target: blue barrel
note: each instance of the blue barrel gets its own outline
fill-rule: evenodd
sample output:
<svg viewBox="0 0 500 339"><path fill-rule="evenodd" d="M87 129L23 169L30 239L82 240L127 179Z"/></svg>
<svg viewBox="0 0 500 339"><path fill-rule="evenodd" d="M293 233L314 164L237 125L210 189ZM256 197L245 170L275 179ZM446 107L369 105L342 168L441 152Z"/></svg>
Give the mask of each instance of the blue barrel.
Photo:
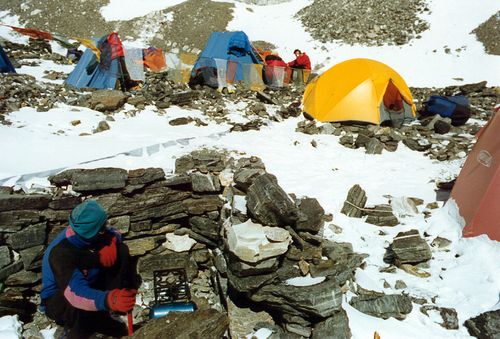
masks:
<svg viewBox="0 0 500 339"><path fill-rule="evenodd" d="M196 305L192 302L181 302L177 303L174 303L157 305L153 306L150 310L149 319L159 318L165 316L171 312L192 312L196 309Z"/></svg>

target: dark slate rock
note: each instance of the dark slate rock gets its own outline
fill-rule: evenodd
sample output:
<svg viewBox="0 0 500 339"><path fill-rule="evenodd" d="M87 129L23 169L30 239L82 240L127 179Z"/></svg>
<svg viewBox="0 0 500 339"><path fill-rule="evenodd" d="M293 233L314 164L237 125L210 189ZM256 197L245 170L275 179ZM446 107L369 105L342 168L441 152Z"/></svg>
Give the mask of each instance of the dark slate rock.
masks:
<svg viewBox="0 0 500 339"><path fill-rule="evenodd" d="M244 168L235 171L234 176L235 187L246 193L248 189L252 184L256 177L266 173L265 169L259 168Z"/></svg>
<svg viewBox="0 0 500 339"><path fill-rule="evenodd" d="M438 311L443 321L440 325L446 329L455 330L459 330L459 325L458 316L456 310L451 308L447 308L439 307L432 305L425 305L420 308L421 312L429 317L428 311L433 310Z"/></svg>
<svg viewBox="0 0 500 339"><path fill-rule="evenodd" d="M191 173L192 188L194 192L201 193L213 193L220 192L221 188L220 181L218 177L210 173L204 174L199 172Z"/></svg>
<svg viewBox="0 0 500 339"><path fill-rule="evenodd" d="M167 187L174 187L178 186L185 187L190 190L191 188L191 177L188 175L175 175L177 176L168 177L161 183Z"/></svg>
<svg viewBox="0 0 500 339"><path fill-rule="evenodd" d="M6 186L0 186L0 195L5 195L3 194L7 195L12 194L14 190L13 189L12 187Z"/></svg>
<svg viewBox="0 0 500 339"><path fill-rule="evenodd" d="M26 226L40 222L40 215L39 211L33 210L17 210L13 211L0 212L0 232L5 232L10 233L19 231Z"/></svg>
<svg viewBox="0 0 500 339"><path fill-rule="evenodd" d="M309 267L311 276L315 277L324 276L336 281L339 286L344 285L347 280L354 280L354 273L357 268L361 266L366 256L358 253L349 253L334 260L330 259L311 263Z"/></svg>
<svg viewBox="0 0 500 339"><path fill-rule="evenodd" d="M369 294L364 294L352 298L350 302L351 306L363 313L384 319L387 319L391 317L398 319L404 319L412 310L412 304L411 300L408 296L395 294L390 295L386 295L382 293L371 293Z"/></svg>
<svg viewBox="0 0 500 339"><path fill-rule="evenodd" d="M125 187L128 175L126 170L118 168L98 168L96 169L73 169L65 171L49 178L49 181L54 185L59 187L65 185L71 184L75 192L86 192L107 190L120 189Z"/></svg>
<svg viewBox="0 0 500 339"><path fill-rule="evenodd" d="M229 270L227 270L228 282L230 286L240 293L248 293L256 290L262 286L270 283L277 278L277 274L274 272L267 274L263 274L244 277L239 277Z"/></svg>
<svg viewBox="0 0 500 339"><path fill-rule="evenodd" d="M229 319L226 314L219 312L214 309L209 309L205 310L197 310L193 312L173 312L161 318L149 320L145 325L135 332L132 338L142 339L143 338L223 338L225 333L229 327Z"/></svg>
<svg viewBox="0 0 500 339"><path fill-rule="evenodd" d="M71 210L75 207L81 202L81 198L76 196L66 195L68 196L64 196L54 197L53 199L49 204L49 208L53 209L54 210Z"/></svg>
<svg viewBox="0 0 500 339"><path fill-rule="evenodd" d="M202 196L198 198L190 198L183 201L182 204L186 213L194 215L200 215L209 212L217 211L221 209L225 202L218 196L212 195Z"/></svg>
<svg viewBox="0 0 500 339"><path fill-rule="evenodd" d="M440 134L444 134L448 133L451 130L452 124L444 120L439 120L435 122L433 128L436 133Z"/></svg>
<svg viewBox="0 0 500 339"><path fill-rule="evenodd" d="M354 143L355 143L356 147L361 148L359 147L363 147L371 140L370 136L360 133L357 137Z"/></svg>
<svg viewBox="0 0 500 339"><path fill-rule="evenodd" d="M188 124L194 121L193 118L189 117L178 117L180 118L176 118L169 121L169 125L173 126L177 126L184 125Z"/></svg>
<svg viewBox="0 0 500 339"><path fill-rule="evenodd" d="M322 255L322 249L317 246L313 246L306 243L302 249L295 246L290 246L288 250L285 255L288 259L295 261L305 260L309 261L315 259L321 259Z"/></svg>
<svg viewBox="0 0 500 339"><path fill-rule="evenodd" d="M127 99L127 97L122 91L116 90L110 90L105 89L101 90L98 90L92 93L89 103L90 107L97 110L102 111L113 111L123 106Z"/></svg>
<svg viewBox="0 0 500 339"><path fill-rule="evenodd" d="M468 330L469 334L479 339L491 339L500 337L500 308L499 310L491 311L483 313L473 318L466 320L464 324Z"/></svg>
<svg viewBox="0 0 500 339"><path fill-rule="evenodd" d="M255 156L250 156L252 157L238 159L238 161L236 165L236 172L245 168L252 169L261 169L265 171L266 168L265 165L260 158Z"/></svg>
<svg viewBox="0 0 500 339"><path fill-rule="evenodd" d="M371 138L369 142L365 144L366 152L364 153L369 154L382 154L382 152L384 148L384 144L381 142L376 138Z"/></svg>
<svg viewBox="0 0 500 339"><path fill-rule="evenodd" d="M188 172L194 169L197 169L203 172L220 172L225 168L225 164L223 155L217 151L204 149L202 150L198 150L177 159L175 165L175 174L183 174Z"/></svg>
<svg viewBox="0 0 500 339"><path fill-rule="evenodd" d="M16 233L10 235L6 242L15 250L20 250L31 247L44 244L46 237L46 223L44 222L38 224L32 225Z"/></svg>
<svg viewBox="0 0 500 339"><path fill-rule="evenodd" d="M12 261L9 249L7 246L0 246L0 268L2 268L10 264Z"/></svg>
<svg viewBox="0 0 500 339"><path fill-rule="evenodd" d="M37 310L37 305L31 302L23 295L22 291L15 289L9 289L0 293L0 317L7 315L18 315L20 320L26 324L33 321L33 315Z"/></svg>
<svg viewBox="0 0 500 339"><path fill-rule="evenodd" d="M347 195L346 201L344 203L341 213L351 217L359 218L363 216L363 210L365 206L367 199L365 191L356 183L349 191Z"/></svg>
<svg viewBox="0 0 500 339"><path fill-rule="evenodd" d="M210 239L213 241L218 241L219 237L219 223L206 217L194 216L189 219L189 225L193 231Z"/></svg>
<svg viewBox="0 0 500 339"><path fill-rule="evenodd" d="M6 286L19 286L32 285L40 281L41 281L41 273L37 273L23 270L21 271L13 274L8 277L5 282Z"/></svg>
<svg viewBox="0 0 500 339"><path fill-rule="evenodd" d="M236 256L229 252L228 257L227 264L229 268L233 274L239 277L245 277L254 275L258 275L271 273L276 271L279 266L279 258L277 257L270 258L256 263L248 263L240 261Z"/></svg>
<svg viewBox="0 0 500 339"><path fill-rule="evenodd" d="M0 212L6 211L19 210L39 210L47 208L51 199L51 195L43 195L37 194L29 195L19 194L5 195L1 194L0 197Z"/></svg>
<svg viewBox="0 0 500 339"><path fill-rule="evenodd" d="M418 230L410 230L410 231L398 233L384 255L384 262L389 263L393 263L397 265L402 264L417 264L431 259L432 255L430 248L426 241L420 237Z"/></svg>
<svg viewBox="0 0 500 339"><path fill-rule="evenodd" d="M165 174L162 168L147 168L146 169L142 169L130 170L128 173L128 185L144 185L161 180L165 178Z"/></svg>
<svg viewBox="0 0 500 339"><path fill-rule="evenodd" d="M432 145L430 143L425 145L421 145L416 139L406 138L408 139L403 139L403 143L409 148L414 151L424 152L425 151L431 148Z"/></svg>
<svg viewBox="0 0 500 339"><path fill-rule="evenodd" d="M184 91L173 93L171 94L170 99L170 100L172 104L181 106L189 103L198 98L198 92L189 90L190 91Z"/></svg>
<svg viewBox="0 0 500 339"><path fill-rule="evenodd" d="M134 232L137 232L148 231L152 229L152 224L151 220L144 220L142 221L134 222L130 224L130 230Z"/></svg>
<svg viewBox="0 0 500 339"><path fill-rule="evenodd" d="M325 338L334 339L348 339L352 337L349 325L349 320L347 315L344 309L340 309L339 311L334 312L334 314L330 317L324 321L317 323L314 327L311 339L321 339Z"/></svg>
<svg viewBox="0 0 500 339"><path fill-rule="evenodd" d="M143 279L152 279L154 270L164 270L178 268L185 268L188 276L197 276L198 268L195 262L190 260L190 256L189 253L179 253L168 251L158 253L150 254L139 258L137 266L138 272Z"/></svg>
<svg viewBox="0 0 500 339"><path fill-rule="evenodd" d="M114 228L121 232L123 234L127 234L129 231L131 226L130 217L131 216L125 215L124 216L120 216L111 218L108 219L108 224L109 226Z"/></svg>
<svg viewBox="0 0 500 339"><path fill-rule="evenodd" d="M25 270L31 270L36 269L41 267L41 262L44 252L45 245L39 245L37 246L31 247L20 251L21 261L22 259L23 265Z"/></svg>
<svg viewBox="0 0 500 339"><path fill-rule="evenodd" d="M263 225L268 226L281 226L294 225L297 220L298 212L293 202L283 189L279 186L275 177L269 174L265 174L256 178L253 183L249 188L247 194L247 207L250 215Z"/></svg>
<svg viewBox="0 0 500 339"><path fill-rule="evenodd" d="M364 211L365 214L368 215L366 222L374 225L381 226L395 226L399 224L397 217L393 214L391 205L386 204L375 205L373 208L366 208Z"/></svg>
<svg viewBox="0 0 500 339"><path fill-rule="evenodd" d="M71 210L57 210L47 209L42 211L40 215L46 220L52 222L65 222L68 220L70 213L71 215Z"/></svg>
<svg viewBox="0 0 500 339"><path fill-rule="evenodd" d="M297 200L298 216L295 226L295 230L300 231L310 232L316 234L321 230L324 224L324 210L317 200L318 199L312 198L303 198Z"/></svg>
<svg viewBox="0 0 500 339"><path fill-rule="evenodd" d="M0 269L0 282L5 281L9 276L22 270L23 266L23 262L19 260L5 267Z"/></svg>
<svg viewBox="0 0 500 339"><path fill-rule="evenodd" d="M325 318L330 316L341 309L342 299L342 293L338 285L332 280L327 280L316 285L300 287L282 284L265 285L250 297L253 301L261 303L282 313L286 313L303 317L320 317Z"/></svg>
<svg viewBox="0 0 500 339"><path fill-rule="evenodd" d="M482 82L470 84L466 84L459 87L460 91L465 95L477 92L481 92L482 91L486 88L487 82L488 81L482 81Z"/></svg>

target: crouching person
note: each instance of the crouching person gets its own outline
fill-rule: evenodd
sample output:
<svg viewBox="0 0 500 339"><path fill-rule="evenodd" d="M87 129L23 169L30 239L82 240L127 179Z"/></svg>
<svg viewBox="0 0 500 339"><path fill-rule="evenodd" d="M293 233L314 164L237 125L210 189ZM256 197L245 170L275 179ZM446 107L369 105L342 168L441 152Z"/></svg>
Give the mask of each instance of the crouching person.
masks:
<svg viewBox="0 0 500 339"><path fill-rule="evenodd" d="M110 312L127 313L133 309L137 292L134 280L135 276L130 264L128 247L122 243L120 232L106 226L107 215L101 205L92 199L75 206L69 217L69 225L49 245L44 255L42 263L42 288L41 292L42 308L46 315L64 328L68 338L86 338L96 332L115 337L127 335L127 328L125 324L112 316Z"/></svg>

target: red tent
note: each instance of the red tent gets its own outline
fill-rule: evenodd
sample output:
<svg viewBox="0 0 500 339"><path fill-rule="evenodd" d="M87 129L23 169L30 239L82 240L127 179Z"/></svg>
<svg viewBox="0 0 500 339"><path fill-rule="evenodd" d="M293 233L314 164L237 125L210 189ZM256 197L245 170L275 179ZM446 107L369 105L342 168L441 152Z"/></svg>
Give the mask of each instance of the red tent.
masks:
<svg viewBox="0 0 500 339"><path fill-rule="evenodd" d="M482 234L486 234L492 240L500 241L500 112L497 112L481 130L478 134L478 140L469 155L458 177L451 193L451 197L455 200L459 208L460 215L465 219L466 223L462 233L466 237L476 236Z"/></svg>

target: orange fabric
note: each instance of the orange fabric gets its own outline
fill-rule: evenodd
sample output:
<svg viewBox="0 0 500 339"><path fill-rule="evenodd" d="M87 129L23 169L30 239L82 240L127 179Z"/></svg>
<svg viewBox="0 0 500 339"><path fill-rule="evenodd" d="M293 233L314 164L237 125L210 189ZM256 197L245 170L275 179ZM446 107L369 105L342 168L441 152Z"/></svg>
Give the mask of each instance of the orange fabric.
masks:
<svg viewBox="0 0 500 339"><path fill-rule="evenodd" d="M500 137L500 114L496 113L481 131L479 139L468 156L466 161L458 177L451 193L451 197L455 200L459 208L459 213L465 220L466 224L463 230L463 235L466 237L476 236L482 234L486 234L493 240L500 241Z"/></svg>
<svg viewBox="0 0 500 339"><path fill-rule="evenodd" d="M401 95L399 91L392 81L389 81L388 85L385 92L383 99L384 105L387 109L389 109L393 111L399 111L403 109L404 108L403 104L403 100Z"/></svg>
<svg viewBox="0 0 500 339"><path fill-rule="evenodd" d="M34 39L52 40L52 34L48 32L41 31L34 29L27 28L23 28L11 26L8 26L19 33L30 37Z"/></svg>
<svg viewBox="0 0 500 339"><path fill-rule="evenodd" d="M167 68L166 63L165 56L162 50L162 49L149 48L149 49L144 50L144 65L152 71L155 72L160 72Z"/></svg>

